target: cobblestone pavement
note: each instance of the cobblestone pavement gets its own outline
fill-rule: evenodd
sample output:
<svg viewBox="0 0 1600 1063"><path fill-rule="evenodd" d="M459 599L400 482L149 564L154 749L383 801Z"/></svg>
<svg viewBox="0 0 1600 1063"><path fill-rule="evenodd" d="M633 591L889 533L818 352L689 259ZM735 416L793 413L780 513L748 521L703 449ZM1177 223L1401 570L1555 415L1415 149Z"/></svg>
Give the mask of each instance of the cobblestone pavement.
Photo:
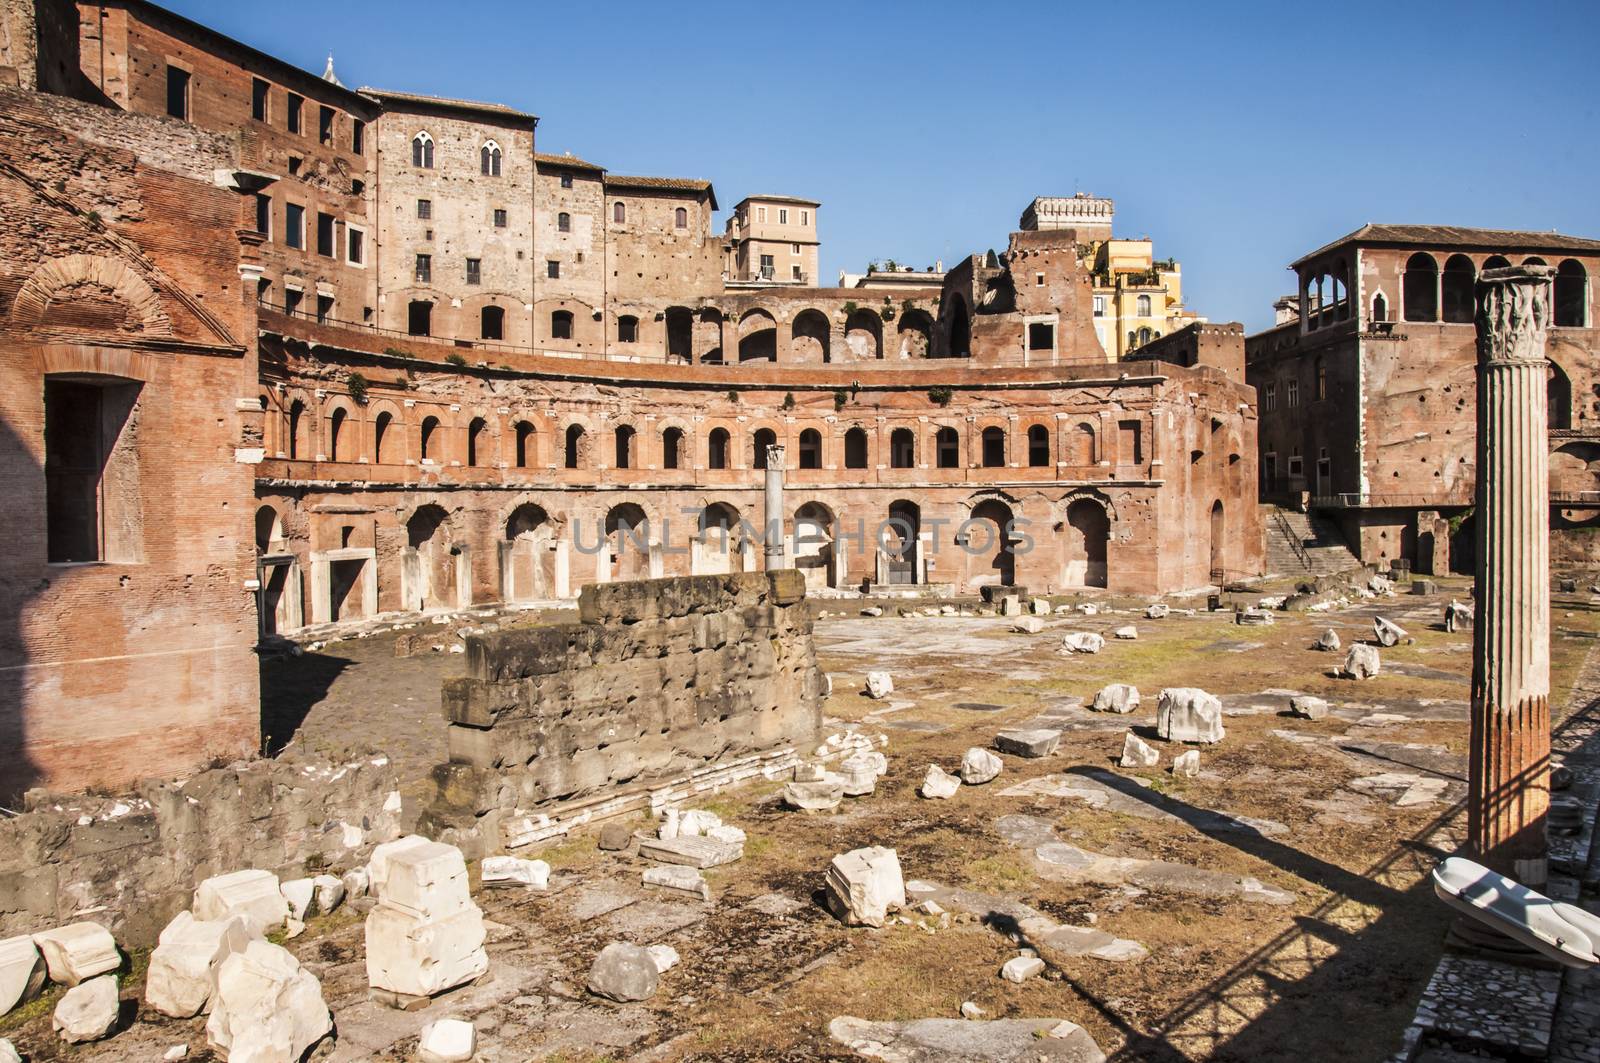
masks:
<svg viewBox="0 0 1600 1063"><path fill-rule="evenodd" d="M1600 879L1600 847L1593 844L1596 788L1600 788L1600 673L1587 666L1573 693L1587 704L1553 737L1553 744L1575 776L1575 790L1583 791L1588 799L1586 830L1580 835L1589 842L1587 860L1579 865L1582 893L1577 903L1589 911L1600 915L1600 895L1595 888ZM1600 1063L1600 967L1585 971L1569 970L1565 972L1552 1035L1550 1059L1559 1063Z"/></svg>

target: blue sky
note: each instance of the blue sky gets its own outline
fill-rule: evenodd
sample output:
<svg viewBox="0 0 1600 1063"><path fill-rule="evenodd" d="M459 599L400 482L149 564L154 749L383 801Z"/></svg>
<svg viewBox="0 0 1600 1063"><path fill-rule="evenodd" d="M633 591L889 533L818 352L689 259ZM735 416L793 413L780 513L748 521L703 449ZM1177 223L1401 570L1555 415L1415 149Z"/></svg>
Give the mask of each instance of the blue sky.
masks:
<svg viewBox="0 0 1600 1063"><path fill-rule="evenodd" d="M1270 322L1272 299L1293 287L1286 263L1369 220L1546 229L1600 238L1600 66L1593 58L1600 3L1221 4L911 3L571 3L278 0L271 6L167 0L167 6L317 73L331 49L344 82L502 102L538 113L540 151L570 151L621 173L709 177L725 208L751 192L787 193L821 199L822 278L887 257L921 266L1003 245L1032 196L1087 191L1117 199L1117 235L1154 237L1157 255L1182 261L1188 305L1213 320L1242 320L1252 331Z"/></svg>

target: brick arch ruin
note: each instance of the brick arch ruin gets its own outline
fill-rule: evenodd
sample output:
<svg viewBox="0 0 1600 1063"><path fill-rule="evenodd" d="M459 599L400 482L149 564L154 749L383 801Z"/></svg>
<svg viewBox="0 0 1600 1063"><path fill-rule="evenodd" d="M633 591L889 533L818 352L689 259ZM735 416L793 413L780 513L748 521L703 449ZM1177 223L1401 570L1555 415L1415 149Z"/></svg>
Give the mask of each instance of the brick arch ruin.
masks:
<svg viewBox="0 0 1600 1063"><path fill-rule="evenodd" d="M147 281L122 260L105 256L78 254L49 260L41 264L23 284L13 301L9 319L18 327L38 327L53 324L75 324L71 318L58 322L52 308L83 299L108 302L124 308L119 330L166 336L173 335L172 324L160 297Z"/></svg>

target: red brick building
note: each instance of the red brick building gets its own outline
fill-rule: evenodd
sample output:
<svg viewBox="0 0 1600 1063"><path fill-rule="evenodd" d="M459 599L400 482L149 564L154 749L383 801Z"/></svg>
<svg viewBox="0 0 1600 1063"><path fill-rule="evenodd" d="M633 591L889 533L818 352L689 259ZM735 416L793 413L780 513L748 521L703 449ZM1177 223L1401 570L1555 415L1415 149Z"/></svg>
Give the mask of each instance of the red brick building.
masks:
<svg viewBox="0 0 1600 1063"><path fill-rule="evenodd" d="M1380 564L1401 560L1426 573L1446 564L1453 550L1458 568L1470 562L1476 427L1475 277L1481 270L1510 264L1543 263L1556 269L1547 353L1552 365L1549 389L1553 554L1559 560L1595 559L1592 531L1600 514L1600 420L1593 279L1600 270L1600 241L1557 234L1414 225L1367 225L1295 261L1301 315L1246 339L1247 379L1259 396L1261 490L1264 499L1305 504L1339 521L1351 546L1363 561Z"/></svg>
<svg viewBox="0 0 1600 1063"><path fill-rule="evenodd" d="M573 596L585 582L759 568L766 523L762 490L770 444L786 447L785 555L818 591L880 585L950 594L992 585L1159 594L1260 572L1252 391L1238 379L1238 334L1155 346L1141 362L1108 366L1093 331L1089 284L1072 231L1014 233L1005 254L970 258L933 286L892 291L726 285L708 180L615 176L573 157L535 154L533 116L492 105L345 90L142 1L0 0L0 203L0 432L10 548L0 572L0 790L118 784L252 751L258 743L257 637L356 618ZM417 329L409 305L425 300L439 310ZM418 254L448 268L419 282Z"/></svg>

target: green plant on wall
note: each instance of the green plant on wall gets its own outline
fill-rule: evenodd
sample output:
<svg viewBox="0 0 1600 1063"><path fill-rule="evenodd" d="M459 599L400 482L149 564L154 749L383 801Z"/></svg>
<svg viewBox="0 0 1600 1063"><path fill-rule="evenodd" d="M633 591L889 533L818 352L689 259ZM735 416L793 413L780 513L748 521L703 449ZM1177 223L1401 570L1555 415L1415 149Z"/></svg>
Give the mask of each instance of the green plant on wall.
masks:
<svg viewBox="0 0 1600 1063"><path fill-rule="evenodd" d="M452 352L445 359L447 363L457 367L467 367L467 361L461 354Z"/></svg>
<svg viewBox="0 0 1600 1063"><path fill-rule="evenodd" d="M842 309L847 318L851 315L855 313L858 308L858 304L853 301L847 301L842 304Z"/></svg>
<svg viewBox="0 0 1600 1063"><path fill-rule="evenodd" d="M844 389L836 389L833 393L833 401L836 412L840 411L846 404L849 397Z"/></svg>
<svg viewBox="0 0 1600 1063"><path fill-rule="evenodd" d="M928 393L928 397L931 402L942 407L948 405L952 399L953 395L952 389L947 386L937 386L929 389Z"/></svg>
<svg viewBox="0 0 1600 1063"><path fill-rule="evenodd" d="M881 313L883 320L888 321L894 320L896 315L896 311L887 295L884 300L884 304Z"/></svg>
<svg viewBox="0 0 1600 1063"><path fill-rule="evenodd" d="M726 399L731 403L737 403L739 399L738 393L734 390L729 390L726 394Z"/></svg>
<svg viewBox="0 0 1600 1063"><path fill-rule="evenodd" d="M368 382L360 372L350 372L346 380L346 385L348 393L353 401L360 405L367 404Z"/></svg>
<svg viewBox="0 0 1600 1063"><path fill-rule="evenodd" d="M786 411L793 410L797 404L795 398L792 392L786 392L780 408Z"/></svg>

